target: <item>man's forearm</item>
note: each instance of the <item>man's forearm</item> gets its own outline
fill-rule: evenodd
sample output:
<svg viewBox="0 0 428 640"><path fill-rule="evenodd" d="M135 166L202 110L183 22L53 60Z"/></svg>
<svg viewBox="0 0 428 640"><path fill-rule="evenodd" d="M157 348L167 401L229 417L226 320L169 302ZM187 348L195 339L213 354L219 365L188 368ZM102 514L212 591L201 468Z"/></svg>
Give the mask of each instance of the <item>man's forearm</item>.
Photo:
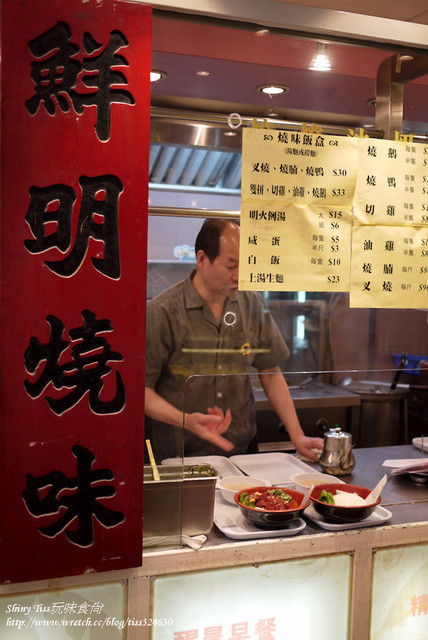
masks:
<svg viewBox="0 0 428 640"><path fill-rule="evenodd" d="M184 417L183 412L176 408L158 394L151 388L145 386L145 414L152 419L172 425L182 427Z"/></svg>

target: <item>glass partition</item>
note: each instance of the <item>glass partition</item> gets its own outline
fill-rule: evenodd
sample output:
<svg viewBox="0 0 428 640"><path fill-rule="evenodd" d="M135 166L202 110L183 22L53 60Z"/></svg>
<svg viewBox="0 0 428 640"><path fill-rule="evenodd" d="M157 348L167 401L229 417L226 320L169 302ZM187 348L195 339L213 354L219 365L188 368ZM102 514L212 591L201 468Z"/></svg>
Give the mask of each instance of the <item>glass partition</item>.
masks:
<svg viewBox="0 0 428 640"><path fill-rule="evenodd" d="M213 369L209 374L196 374L183 379L182 394L183 427L165 426L154 441L161 481L145 483L145 513L144 528L145 546L181 546L186 537L208 535L212 528L217 497L217 480L235 473L260 477L260 471L251 474L252 464L263 471L256 454L270 453L284 461L277 484L293 486L293 475L300 467L341 477L352 484L351 450L386 447L413 443L416 451L428 430L426 409L428 394L428 356L409 359L405 361L398 355L390 368L380 369L303 370L294 372L257 373L253 368L247 373L215 373L219 367L226 371L225 360L250 357L250 348L246 348L245 353L219 349L210 354L206 346L191 353L194 370ZM330 467L330 460L320 458L327 433L331 434L336 428L349 440L349 456L340 460L339 467ZM174 458L163 457L162 452L178 434L181 445L180 453ZM194 416L205 428L201 439L195 435ZM219 417L216 423L224 420L220 432L209 422L212 415ZM310 440L304 443L305 451L299 438L300 427ZM219 432L222 440L212 441L211 435ZM280 393L274 392L278 382ZM228 409L231 411L229 427ZM244 460L246 468L239 465Z"/></svg>
<svg viewBox="0 0 428 640"><path fill-rule="evenodd" d="M384 43L342 42L307 34L293 35L274 28L154 11L152 66L162 71L161 80L152 85L151 151L150 156L147 300L184 280L196 266L194 244L204 217L223 216L239 219L241 199L242 128L255 124L301 132L304 125L319 125L325 134L394 138L394 128L423 142L427 137L428 57L420 51ZM350 309L349 294L306 291L264 292L261 296L264 311L251 323L250 332L241 331L236 342L189 340L186 365L181 372L182 393L174 404L184 413L206 413L210 407L232 408L232 424L250 429L250 442L245 437L235 451L294 451L294 444L265 391L264 377L256 371L270 368L270 358L254 351L265 346L257 341L262 317L271 318L288 348L288 354L275 345L266 347L279 353L277 377L286 380L299 423L308 437L322 437L322 427L339 425L351 434L357 448L408 442L428 431L427 389L424 364L428 359L428 309ZM224 451L204 442L198 445L188 429L155 424L146 418L146 433L160 467L181 466L194 457L226 455ZM328 56L330 71L321 71L312 65L318 52ZM282 93L263 92L262 87L278 85ZM180 539L181 518L176 514L176 540ZM225 320L236 329L233 313ZM185 503L181 486L176 502ZM241 118L244 126L234 126Z"/></svg>

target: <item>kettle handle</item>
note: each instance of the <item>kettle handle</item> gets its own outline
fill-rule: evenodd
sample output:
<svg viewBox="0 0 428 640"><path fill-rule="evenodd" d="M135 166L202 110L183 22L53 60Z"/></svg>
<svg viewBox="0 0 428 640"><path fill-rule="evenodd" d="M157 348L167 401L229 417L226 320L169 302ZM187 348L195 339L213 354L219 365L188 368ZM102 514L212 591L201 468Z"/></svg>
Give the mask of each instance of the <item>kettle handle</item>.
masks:
<svg viewBox="0 0 428 640"><path fill-rule="evenodd" d="M340 459L340 465L342 469L345 469L350 466L350 462L352 454L352 450L356 443L352 442L351 441L343 453Z"/></svg>

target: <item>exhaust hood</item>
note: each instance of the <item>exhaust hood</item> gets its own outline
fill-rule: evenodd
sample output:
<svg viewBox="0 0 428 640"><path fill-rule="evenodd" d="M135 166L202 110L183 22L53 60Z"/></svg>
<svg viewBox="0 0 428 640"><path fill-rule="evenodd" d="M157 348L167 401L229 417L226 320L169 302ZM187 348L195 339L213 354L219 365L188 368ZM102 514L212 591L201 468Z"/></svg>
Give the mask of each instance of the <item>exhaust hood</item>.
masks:
<svg viewBox="0 0 428 640"><path fill-rule="evenodd" d="M241 133L230 130L225 116L212 116L203 121L201 114L170 111L156 108L152 109L151 120L149 170L149 189L200 191L218 193L240 193L242 159L241 154Z"/></svg>

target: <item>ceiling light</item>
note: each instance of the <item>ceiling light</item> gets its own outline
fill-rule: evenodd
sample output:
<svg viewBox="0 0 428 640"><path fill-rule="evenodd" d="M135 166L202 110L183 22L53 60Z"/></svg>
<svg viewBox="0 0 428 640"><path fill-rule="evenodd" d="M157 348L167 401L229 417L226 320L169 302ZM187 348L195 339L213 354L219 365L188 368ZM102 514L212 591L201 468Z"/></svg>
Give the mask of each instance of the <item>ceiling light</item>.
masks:
<svg viewBox="0 0 428 640"><path fill-rule="evenodd" d="M204 77L206 77L210 75L210 73L209 71L205 71L201 70L202 71L198 71L197 70L196 75Z"/></svg>
<svg viewBox="0 0 428 640"><path fill-rule="evenodd" d="M327 44L319 42L317 44L316 54L312 60L309 66L309 70L324 71L331 71L331 64L327 55Z"/></svg>
<svg viewBox="0 0 428 640"><path fill-rule="evenodd" d="M256 36L261 37L268 35L269 35L270 32L269 29L260 29L255 32L255 34Z"/></svg>
<svg viewBox="0 0 428 640"><path fill-rule="evenodd" d="M283 85L261 85L257 87L256 86L256 90L265 94L272 95L280 95L278 94L286 93L290 91L290 87Z"/></svg>
<svg viewBox="0 0 428 640"><path fill-rule="evenodd" d="M167 73L162 71L156 70L151 70L150 73L150 82L156 82L162 79L167 77Z"/></svg>

